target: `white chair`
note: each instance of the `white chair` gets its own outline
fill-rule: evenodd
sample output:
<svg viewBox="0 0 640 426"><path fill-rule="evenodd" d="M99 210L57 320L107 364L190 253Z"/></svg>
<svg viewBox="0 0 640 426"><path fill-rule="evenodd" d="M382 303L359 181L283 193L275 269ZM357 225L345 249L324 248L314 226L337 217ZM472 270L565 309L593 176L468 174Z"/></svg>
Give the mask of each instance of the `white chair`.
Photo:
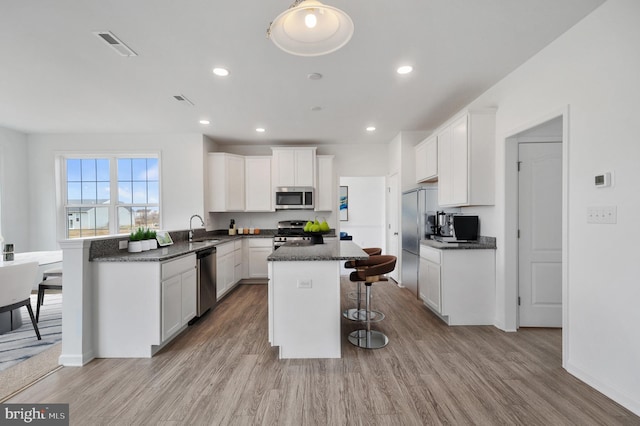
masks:
<svg viewBox="0 0 640 426"><path fill-rule="evenodd" d="M0 313L17 309L23 306L27 307L38 340L42 340L31 305L30 299L31 289L36 277L38 270L38 262L32 262L0 267Z"/></svg>

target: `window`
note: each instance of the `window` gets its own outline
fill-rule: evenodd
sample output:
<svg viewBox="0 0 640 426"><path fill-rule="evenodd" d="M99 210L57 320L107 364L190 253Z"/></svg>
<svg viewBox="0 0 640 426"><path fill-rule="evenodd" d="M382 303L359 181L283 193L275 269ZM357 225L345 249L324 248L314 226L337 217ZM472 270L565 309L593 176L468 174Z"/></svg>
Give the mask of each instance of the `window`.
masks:
<svg viewBox="0 0 640 426"><path fill-rule="evenodd" d="M129 157L75 158L68 157L64 159L65 181L65 225L67 238L75 238L104 235L129 233L134 229L140 227L158 229L160 222L159 195L159 161L157 157Z"/></svg>

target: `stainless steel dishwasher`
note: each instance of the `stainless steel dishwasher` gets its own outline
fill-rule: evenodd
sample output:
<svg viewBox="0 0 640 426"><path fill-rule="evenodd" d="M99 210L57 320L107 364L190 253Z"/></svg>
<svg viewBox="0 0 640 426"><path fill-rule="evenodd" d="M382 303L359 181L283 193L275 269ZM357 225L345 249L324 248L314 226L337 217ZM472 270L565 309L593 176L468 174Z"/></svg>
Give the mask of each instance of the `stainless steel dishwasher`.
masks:
<svg viewBox="0 0 640 426"><path fill-rule="evenodd" d="M197 299L197 317L204 315L210 309L216 305L217 296L216 281L216 248L212 247L197 252L197 282L198 286Z"/></svg>

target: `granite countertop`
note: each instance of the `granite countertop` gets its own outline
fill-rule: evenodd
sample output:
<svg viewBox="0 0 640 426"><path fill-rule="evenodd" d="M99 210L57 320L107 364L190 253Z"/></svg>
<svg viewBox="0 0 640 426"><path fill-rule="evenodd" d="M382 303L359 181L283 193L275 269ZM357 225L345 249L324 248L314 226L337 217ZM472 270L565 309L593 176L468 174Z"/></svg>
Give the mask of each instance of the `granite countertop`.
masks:
<svg viewBox="0 0 640 426"><path fill-rule="evenodd" d="M162 247L158 247L158 249L135 253L130 253L125 250L119 250L115 253L111 248L102 252L99 248L94 250L93 245L90 254L90 261L101 262L158 262L167 260L196 252L242 238L272 238L274 235L265 234L261 234L228 236L230 235L218 235L196 238L193 242L183 241L178 241L169 246Z"/></svg>
<svg viewBox="0 0 640 426"><path fill-rule="evenodd" d="M357 245L350 241L328 241L323 244L295 243L287 243L276 250L266 259L269 261L327 261L338 260L367 259L368 255Z"/></svg>
<svg viewBox="0 0 640 426"><path fill-rule="evenodd" d="M421 240L421 244L434 248L446 250L449 249L453 250L460 249L496 249L496 237L490 237L480 236L477 242L458 243L454 242L440 242L435 240L429 239Z"/></svg>

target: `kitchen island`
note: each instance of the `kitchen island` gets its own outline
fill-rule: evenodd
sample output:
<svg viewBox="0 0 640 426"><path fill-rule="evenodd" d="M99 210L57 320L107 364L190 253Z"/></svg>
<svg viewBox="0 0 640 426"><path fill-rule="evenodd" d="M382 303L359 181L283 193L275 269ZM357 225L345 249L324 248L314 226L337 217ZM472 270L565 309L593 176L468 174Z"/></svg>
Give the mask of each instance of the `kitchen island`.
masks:
<svg viewBox="0 0 640 426"><path fill-rule="evenodd" d="M272 346L279 346L279 355L280 359L295 358L341 358L340 307L340 266L343 261L357 259L365 259L369 256L358 246L350 241L332 241L321 244L311 245L307 243L288 243L274 251L268 258L269 288L268 294L269 316L269 340Z"/></svg>

